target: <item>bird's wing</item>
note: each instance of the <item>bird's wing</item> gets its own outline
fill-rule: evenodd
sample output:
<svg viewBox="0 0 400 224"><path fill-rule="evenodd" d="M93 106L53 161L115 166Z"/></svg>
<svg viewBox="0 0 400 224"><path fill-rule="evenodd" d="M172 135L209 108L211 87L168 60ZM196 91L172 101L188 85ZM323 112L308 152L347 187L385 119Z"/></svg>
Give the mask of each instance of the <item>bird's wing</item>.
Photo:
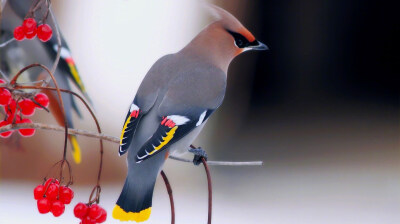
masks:
<svg viewBox="0 0 400 224"><path fill-rule="evenodd" d="M215 109L198 108L201 110L192 111L183 115L172 114L170 115L161 117L159 126L156 131L153 135L141 148L138 152L136 156L136 162L139 163L151 157L179 140L185 136L189 133L195 128L204 122L212 113Z"/></svg>
<svg viewBox="0 0 400 224"><path fill-rule="evenodd" d="M143 111L141 111L135 100L134 100L131 105L127 115L125 119L123 127L120 138L119 155L121 156L126 153L129 147L132 140L138 124L140 120L143 116L144 115Z"/></svg>
<svg viewBox="0 0 400 224"><path fill-rule="evenodd" d="M152 94L147 95L143 96L140 93L140 88L139 91L131 105L125 119L120 138L119 155L121 156L126 153L131 143L139 123L142 117L146 115L148 111L152 108L156 100L158 91L156 91Z"/></svg>
<svg viewBox="0 0 400 224"><path fill-rule="evenodd" d="M200 75L196 75L179 77L171 84L158 109L159 119L160 123L157 129L150 139L138 150L136 157L136 163L139 163L155 155L181 139L198 126L205 122L215 109L217 109L222 102L225 92L226 78L221 70L216 72L206 72Z"/></svg>

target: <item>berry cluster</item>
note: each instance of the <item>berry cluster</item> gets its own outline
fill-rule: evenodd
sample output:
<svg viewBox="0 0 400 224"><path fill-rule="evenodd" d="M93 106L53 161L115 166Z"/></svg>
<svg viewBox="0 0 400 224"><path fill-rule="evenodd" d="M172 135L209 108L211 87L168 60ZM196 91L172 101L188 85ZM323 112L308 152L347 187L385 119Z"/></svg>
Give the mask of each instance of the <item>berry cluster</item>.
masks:
<svg viewBox="0 0 400 224"><path fill-rule="evenodd" d="M25 38L29 39L33 39L36 35L41 42L47 42L52 36L52 28L47 24L42 24L38 26L36 20L33 18L28 18L24 20L22 25L15 28L14 31L14 38L19 41L21 41L25 39Z"/></svg>
<svg viewBox="0 0 400 224"><path fill-rule="evenodd" d="M65 209L65 204L70 204L70 203L74 196L74 192L70 188L66 186L61 186L57 179L50 178L46 181L44 185L38 185L34 190L34 197L37 202L37 206L40 214L45 214L50 212L56 217L58 217L64 213Z"/></svg>
<svg viewBox="0 0 400 224"><path fill-rule="evenodd" d="M74 211L74 216L82 220L79 224L91 224L102 223L106 221L107 217L107 212L103 208L96 204L88 205L89 204L79 203L75 206Z"/></svg>
<svg viewBox="0 0 400 224"><path fill-rule="evenodd" d="M11 92L5 88L0 88L0 107L3 106L6 114L6 116L4 120L0 122L0 127L8 125L14 122L18 124L23 123L33 123L30 119L21 117L23 115L28 117L33 115L36 109L41 109L44 107L48 107L49 103L49 99L46 94L40 93L36 94L32 99L26 98L16 101L12 96ZM22 137L30 137L34 135L36 129L19 129L18 131ZM10 137L13 131L8 131L0 133L0 137L6 138ZM5 84L6 82L4 80L0 79L0 84Z"/></svg>

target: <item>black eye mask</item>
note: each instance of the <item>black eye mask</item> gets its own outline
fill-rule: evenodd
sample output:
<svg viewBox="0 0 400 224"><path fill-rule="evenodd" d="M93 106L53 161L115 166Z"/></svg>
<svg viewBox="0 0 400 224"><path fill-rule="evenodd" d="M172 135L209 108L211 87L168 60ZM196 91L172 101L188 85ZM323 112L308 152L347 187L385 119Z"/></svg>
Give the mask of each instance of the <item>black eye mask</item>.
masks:
<svg viewBox="0 0 400 224"><path fill-rule="evenodd" d="M233 32L228 30L228 31L233 37L235 41L236 46L240 48L245 48L250 46L254 46L258 45L258 42L256 41L250 42L242 35L238 33Z"/></svg>

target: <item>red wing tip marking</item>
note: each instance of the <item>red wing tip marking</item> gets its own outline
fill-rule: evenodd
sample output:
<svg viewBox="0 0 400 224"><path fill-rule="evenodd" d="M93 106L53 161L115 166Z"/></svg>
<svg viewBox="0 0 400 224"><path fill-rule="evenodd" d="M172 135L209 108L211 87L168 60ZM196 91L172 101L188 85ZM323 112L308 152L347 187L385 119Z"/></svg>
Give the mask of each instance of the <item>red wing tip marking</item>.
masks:
<svg viewBox="0 0 400 224"><path fill-rule="evenodd" d="M176 125L171 119L165 118L161 121L161 125L163 125L167 127L172 128Z"/></svg>
<svg viewBox="0 0 400 224"><path fill-rule="evenodd" d="M161 124L162 125L172 128L177 125L182 125L188 122L190 120L187 117L179 115L172 115L165 117L163 115L162 119Z"/></svg>
<svg viewBox="0 0 400 224"><path fill-rule="evenodd" d="M139 114L139 110L135 110L131 112L130 116L136 118L138 118Z"/></svg>
<svg viewBox="0 0 400 224"><path fill-rule="evenodd" d="M69 64L75 64L73 58L72 57L68 57L64 60Z"/></svg>

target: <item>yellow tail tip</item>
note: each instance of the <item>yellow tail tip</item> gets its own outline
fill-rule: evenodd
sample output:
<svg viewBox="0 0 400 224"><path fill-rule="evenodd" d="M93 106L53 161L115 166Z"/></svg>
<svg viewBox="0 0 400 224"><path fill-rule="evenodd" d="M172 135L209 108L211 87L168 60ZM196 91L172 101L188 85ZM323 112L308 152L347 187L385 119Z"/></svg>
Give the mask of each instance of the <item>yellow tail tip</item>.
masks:
<svg viewBox="0 0 400 224"><path fill-rule="evenodd" d="M74 160L76 164L80 164L81 162L81 152L79 144L75 136L70 136L70 139L72 147L72 155Z"/></svg>
<svg viewBox="0 0 400 224"><path fill-rule="evenodd" d="M122 221L131 221L142 222L148 220L150 216L151 212L151 207L147 208L136 213L137 212L127 212L122 209L119 205L115 205L115 206L112 213L113 218Z"/></svg>

